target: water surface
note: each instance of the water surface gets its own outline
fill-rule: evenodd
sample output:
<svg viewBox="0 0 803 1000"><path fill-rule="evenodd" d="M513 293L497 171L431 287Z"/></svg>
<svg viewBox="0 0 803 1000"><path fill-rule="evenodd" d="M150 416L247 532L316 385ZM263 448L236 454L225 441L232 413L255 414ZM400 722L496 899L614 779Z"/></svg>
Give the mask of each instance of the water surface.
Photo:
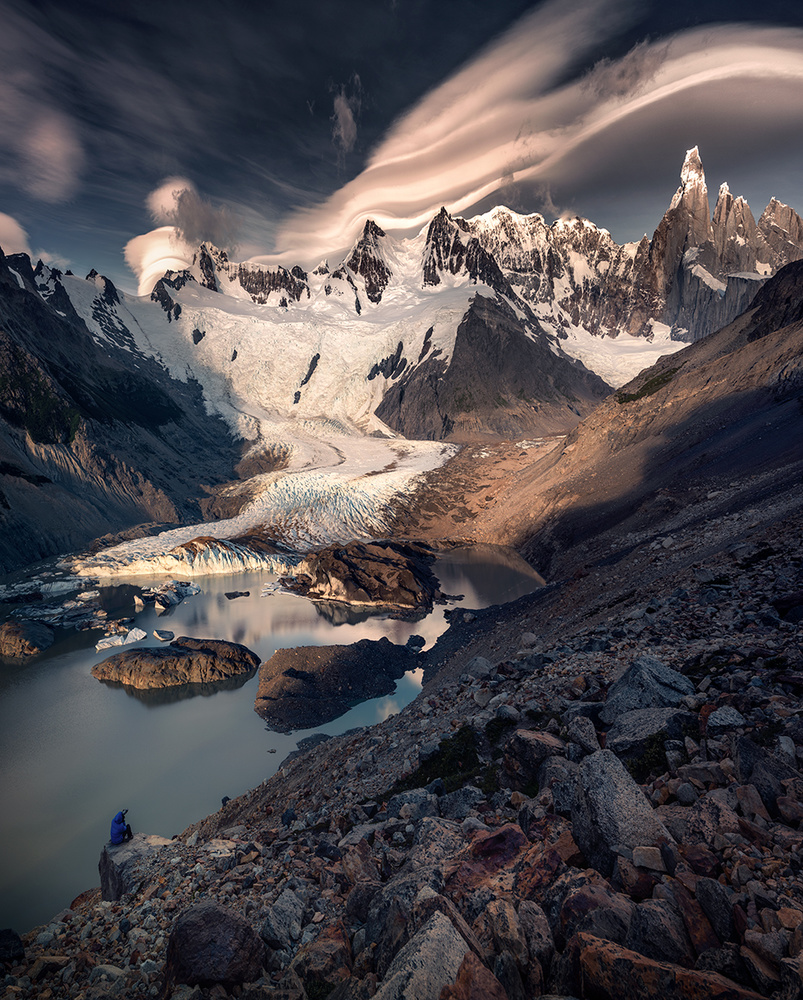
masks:
<svg viewBox="0 0 803 1000"><path fill-rule="evenodd" d="M333 735L355 727L373 724L402 709L420 690L420 670L407 673L392 695L362 703L341 718L317 728L284 735L269 730L253 710L258 676L233 689L182 698L142 698L95 680L90 668L116 650L94 651L98 631L70 634L33 662L0 667L0 926L23 932L50 919L83 890L99 884L97 865L113 814L126 807L133 829L170 837L219 808L222 796L236 797L269 777L300 739L316 731ZM245 644L266 660L276 649L301 645L342 644L385 636L401 645L414 633L431 645L445 628L444 610L456 603L439 606L423 621L409 623L333 605L320 605L283 592L260 597L264 585L274 581L268 573L197 578L202 591L161 616L150 606L136 616L136 625L150 634L155 627L198 638L220 638ZM525 565L485 546L480 550L458 550L439 560L437 571L444 593L465 595L459 606L477 608L512 600L536 588L538 582ZM132 587L104 590L104 600L133 616ZM251 596L228 600L225 592L249 591ZM160 645L155 638L139 645ZM143 586L161 582L141 580Z"/></svg>

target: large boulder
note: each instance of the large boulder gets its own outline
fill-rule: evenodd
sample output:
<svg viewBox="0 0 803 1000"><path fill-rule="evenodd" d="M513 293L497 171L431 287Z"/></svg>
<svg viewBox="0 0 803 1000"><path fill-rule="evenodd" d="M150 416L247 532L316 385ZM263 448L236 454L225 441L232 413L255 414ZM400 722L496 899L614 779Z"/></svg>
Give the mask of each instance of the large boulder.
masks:
<svg viewBox="0 0 803 1000"><path fill-rule="evenodd" d="M621 714L637 709L676 707L684 697L695 693L695 687L687 677L668 667L654 657L644 655L636 659L619 679L610 688L606 702L600 713L600 720L607 725L612 725Z"/></svg>
<svg viewBox="0 0 803 1000"><path fill-rule="evenodd" d="M682 739L689 732L696 730L697 717L689 712L676 708L644 708L631 710L618 716L606 737L606 747L619 757L625 759L644 758L648 751L661 747L667 739L677 740ZM659 767L661 771L665 768L665 757L661 751Z"/></svg>
<svg viewBox="0 0 803 1000"><path fill-rule="evenodd" d="M418 663L416 657L408 648L391 643L385 636L376 641L365 639L347 646L310 646L279 650L261 665L255 711L277 731L283 732L320 725L343 714L360 701L389 694L395 689L395 682Z"/></svg>
<svg viewBox="0 0 803 1000"><path fill-rule="evenodd" d="M165 975L165 983L209 986L220 983L227 987L259 979L264 971L265 945L246 919L235 911L207 899L185 910L176 921L168 942Z"/></svg>
<svg viewBox="0 0 803 1000"><path fill-rule="evenodd" d="M431 608L433 601L442 597L438 582L431 568L436 553L426 544L391 541L354 542L344 545L333 545L308 555L297 567L295 579L283 581L286 586L313 599L407 608Z"/></svg>
<svg viewBox="0 0 803 1000"><path fill-rule="evenodd" d="M247 678L259 667L260 657L242 644L213 639L202 639L180 636L166 646L151 648L140 647L119 652L92 667L91 674L101 681L120 683L137 689L159 689L191 684L212 685L238 678Z"/></svg>
<svg viewBox="0 0 803 1000"><path fill-rule="evenodd" d="M659 997L663 1000L759 1000L759 994L741 986L719 974L691 969L673 963L655 960L610 941L603 940L581 932L566 948L575 967L573 976L578 995L595 997L599 1000L641 1000L645 997Z"/></svg>
<svg viewBox="0 0 803 1000"><path fill-rule="evenodd" d="M115 901L120 899L124 893L133 890L138 884L137 870L139 863L164 846L171 843L171 840L155 835L136 833L131 840L118 845L108 844L102 850L98 866L100 877L102 900Z"/></svg>
<svg viewBox="0 0 803 1000"><path fill-rule="evenodd" d="M35 655L45 650L53 643L55 634L53 630L46 624L34 621L9 620L0 625L0 657L16 659L25 658Z"/></svg>
<svg viewBox="0 0 803 1000"><path fill-rule="evenodd" d="M588 756L579 764L577 796L572 811L573 836L590 865L606 876L610 875L619 849L673 842L672 836L656 815L645 795L615 755L610 750L600 750Z"/></svg>
<svg viewBox="0 0 803 1000"><path fill-rule="evenodd" d="M518 729L507 741L504 748L503 766L506 773L518 788L525 788L537 779L539 768L546 759L553 756L565 757L567 747L563 741L549 733L523 729Z"/></svg>
<svg viewBox="0 0 803 1000"><path fill-rule="evenodd" d="M427 922L400 950L390 965L380 987L375 994L375 1000L407 1000L411 998L440 997L443 989L455 983L464 958L470 950L469 946L448 918L437 910Z"/></svg>

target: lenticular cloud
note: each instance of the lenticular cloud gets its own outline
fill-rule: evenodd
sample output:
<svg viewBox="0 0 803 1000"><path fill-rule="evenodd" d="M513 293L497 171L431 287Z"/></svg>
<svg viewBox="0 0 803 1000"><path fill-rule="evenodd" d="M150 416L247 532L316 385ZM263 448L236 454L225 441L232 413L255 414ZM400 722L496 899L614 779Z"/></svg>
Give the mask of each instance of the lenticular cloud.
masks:
<svg viewBox="0 0 803 1000"><path fill-rule="evenodd" d="M628 119L638 120L644 142L684 111L687 102L716 102L717 114L736 123L746 111L737 86L723 101L721 84L733 81L764 82L762 118L788 113L791 93L799 105L803 100L803 31L787 29L759 29L740 25L699 28L654 43L642 42L620 60L604 60L591 72L572 79L572 70L606 38L620 30L631 5L599 0L569 3L555 1L532 13L424 99L394 125L370 158L365 170L319 206L299 210L286 219L277 236L278 249L295 258L314 259L351 243L368 217L395 232L419 230L443 204L459 213L510 184L523 182L542 189L567 171L579 179L589 167L582 147Z"/></svg>

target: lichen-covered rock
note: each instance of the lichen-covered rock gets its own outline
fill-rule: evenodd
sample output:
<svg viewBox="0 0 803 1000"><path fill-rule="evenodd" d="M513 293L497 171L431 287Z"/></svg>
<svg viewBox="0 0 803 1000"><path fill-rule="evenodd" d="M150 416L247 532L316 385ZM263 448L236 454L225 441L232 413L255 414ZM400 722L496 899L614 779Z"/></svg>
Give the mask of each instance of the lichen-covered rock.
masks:
<svg viewBox="0 0 803 1000"><path fill-rule="evenodd" d="M131 840L118 845L108 844L102 850L98 866L100 877L102 899L108 901L119 900L124 893L135 887L136 881L135 869L139 862L162 847L171 843L168 839L155 835L136 833Z"/></svg>
<svg viewBox="0 0 803 1000"><path fill-rule="evenodd" d="M611 874L617 847L631 848L643 845L656 845L662 841L673 842L672 836L657 816L641 790L615 755L610 750L601 750L583 759L578 768L578 795L572 812L573 834L575 840L590 864L606 875Z"/></svg>

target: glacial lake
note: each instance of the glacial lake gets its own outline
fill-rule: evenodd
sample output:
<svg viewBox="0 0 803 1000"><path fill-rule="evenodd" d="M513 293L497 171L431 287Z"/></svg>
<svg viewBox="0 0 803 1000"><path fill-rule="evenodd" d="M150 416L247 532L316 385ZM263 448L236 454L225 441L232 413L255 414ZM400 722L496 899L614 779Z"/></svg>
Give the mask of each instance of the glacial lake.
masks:
<svg viewBox="0 0 803 1000"><path fill-rule="evenodd" d="M90 668L117 650L94 651L100 631L72 633L34 661L0 667L0 925L22 933L51 919L81 892L99 884L98 858L108 837L111 817L123 807L134 830L170 837L220 808L222 797L239 795L271 776L300 739L318 733L333 735L378 722L402 709L421 689L421 670L411 672L399 681L393 695L364 702L332 723L287 735L270 731L253 709L259 676L254 676L238 688L176 700L138 697L92 678ZM198 638L218 638L243 643L265 660L277 649L302 645L345 644L384 636L403 645L412 634L425 637L428 649L447 626L443 611L451 607L480 608L513 600L539 587L539 579L525 564L500 551L485 547L456 550L439 558L436 568L443 592L464 597L436 607L424 621L406 622L332 605L318 606L303 598L279 592L260 595L276 579L266 572L196 578L201 591L159 616L151 605L135 616L135 624L151 636L155 627ZM134 616L132 587L103 589L104 604L118 605L118 614ZM136 579L137 587L155 586L166 579ZM225 592L249 591L251 596L228 600ZM160 645L154 637L139 645Z"/></svg>

